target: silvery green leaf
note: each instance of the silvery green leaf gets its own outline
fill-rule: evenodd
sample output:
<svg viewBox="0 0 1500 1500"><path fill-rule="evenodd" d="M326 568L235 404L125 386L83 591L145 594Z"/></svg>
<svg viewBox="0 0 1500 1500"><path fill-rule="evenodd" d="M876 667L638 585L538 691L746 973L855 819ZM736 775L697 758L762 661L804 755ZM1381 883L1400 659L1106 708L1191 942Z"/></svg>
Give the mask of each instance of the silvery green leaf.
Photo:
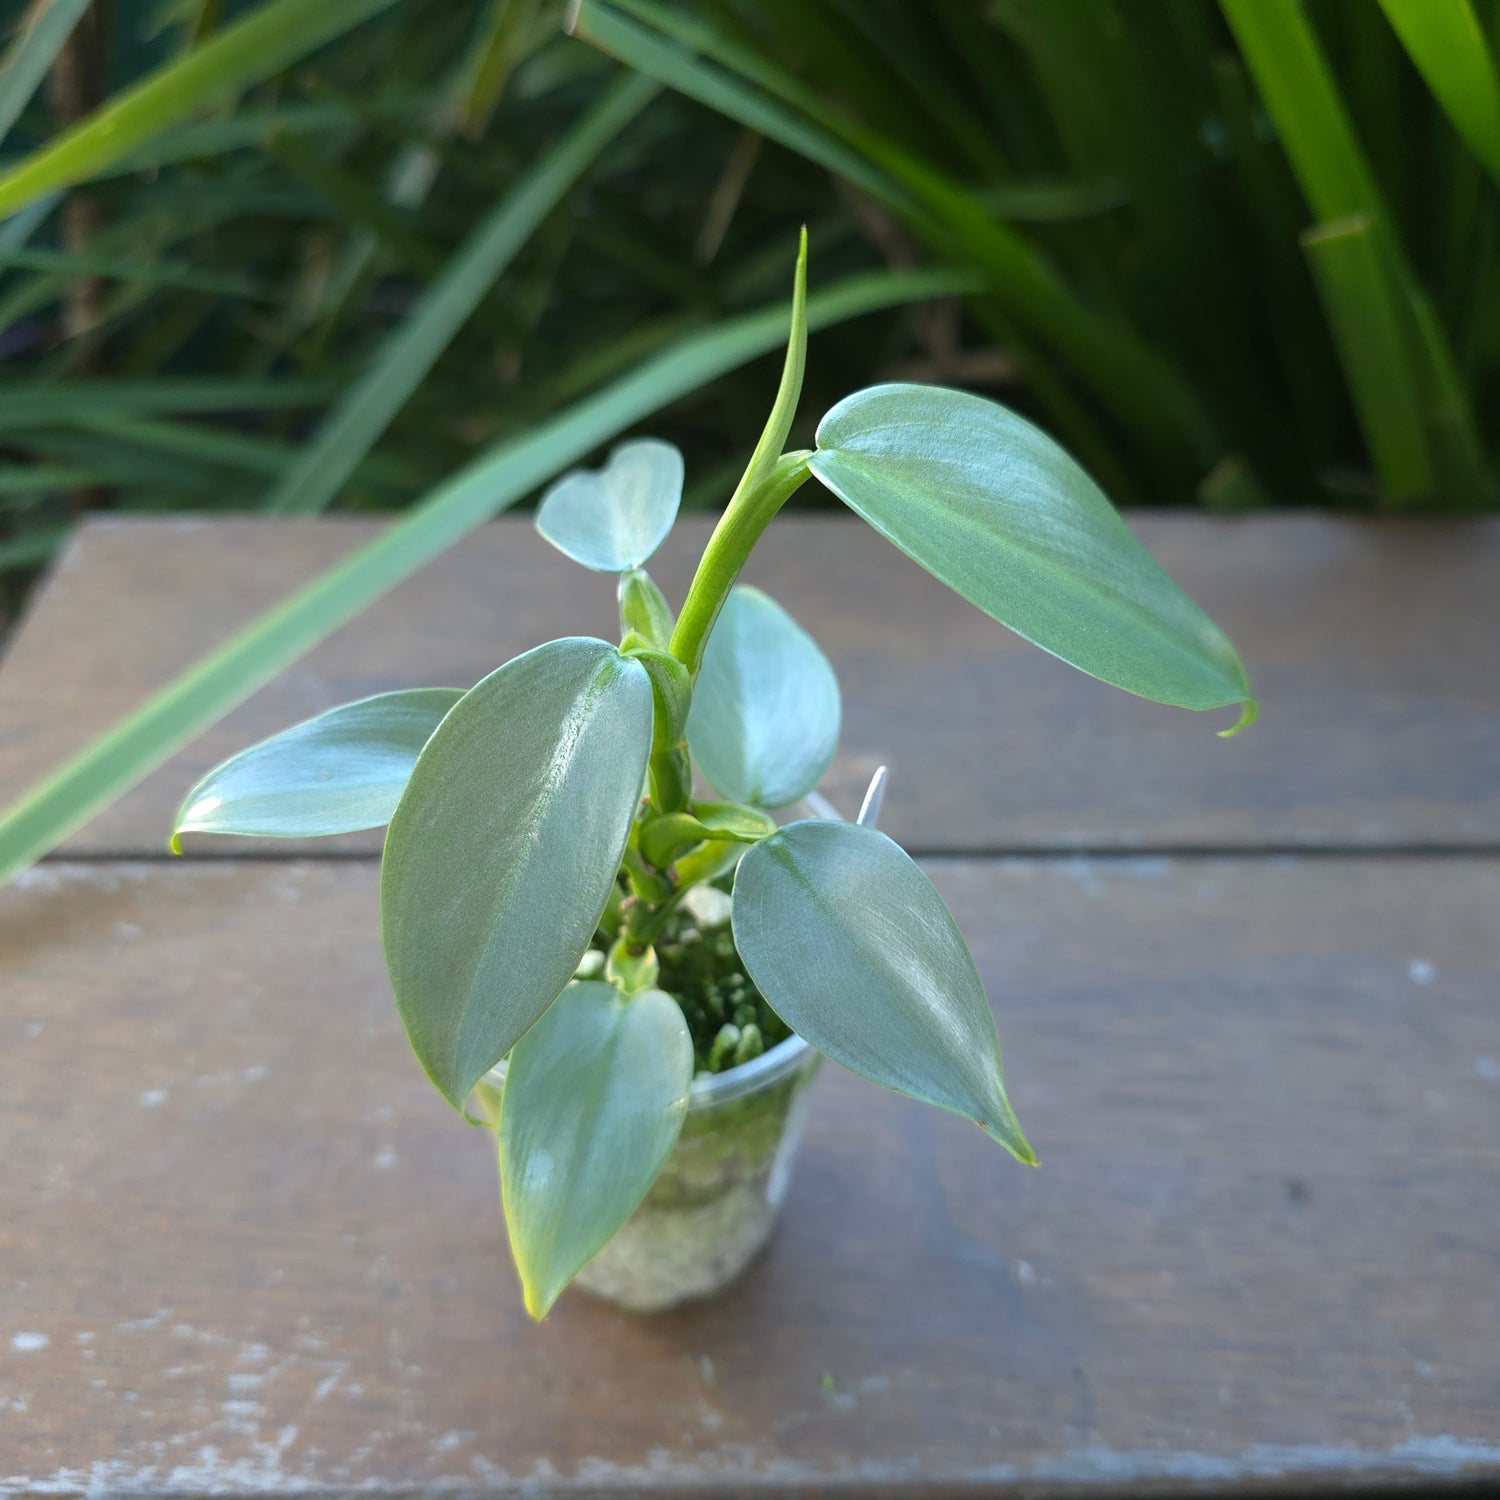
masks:
<svg viewBox="0 0 1500 1500"><path fill-rule="evenodd" d="M381 878L382 925L388 971L413 1050L438 1088L459 1109L476 1081L507 1053L569 982L592 938L612 888L638 801L651 742L653 695L644 669L604 641L568 637L527 652L485 678L452 709L419 757L387 834Z"/></svg>
<svg viewBox="0 0 1500 1500"><path fill-rule="evenodd" d="M757 589L741 586L732 589L707 644L688 719L687 735L691 753L712 785L726 798L762 807L781 808L801 798L822 779L837 746L841 713L838 683L832 667L814 641L780 605Z"/></svg>
<svg viewBox="0 0 1500 1500"><path fill-rule="evenodd" d="M1035 1159L1005 1096L995 1023L968 948L936 889L899 846L875 829L839 822L801 821L751 847L740 860L732 896L734 941L751 977L777 1013L811 1044L844 1066L888 1088L966 1116L1025 1163Z"/></svg>
<svg viewBox="0 0 1500 1500"><path fill-rule="evenodd" d="M299 837L337 834L382 826L389 821L419 753L446 713L463 697L463 689L431 688L386 693L338 706L246 749L209 772L189 793L175 821L172 844L184 832L208 832L265 837Z"/></svg>
<svg viewBox="0 0 1500 1500"><path fill-rule="evenodd" d="M617 446L602 471L573 471L547 489L534 521L543 537L576 562L595 571L621 574L640 567L654 554L671 529L680 503L684 474L682 457L676 446L654 439L638 439Z"/></svg>
<svg viewBox="0 0 1500 1500"><path fill-rule="evenodd" d="M1027 639L1093 676L1150 699L1197 709L1243 704L1242 725L1254 717L1254 704L1243 667L1221 631L1151 558L1084 470L1044 432L998 404L961 391L911 384L885 384L857 392L836 405L820 423L810 471L864 519L955 591Z"/></svg>
<svg viewBox="0 0 1500 1500"><path fill-rule="evenodd" d="M642 1201L677 1139L686 1109L694 1062L690 1035L677 1001L653 988L626 999L610 983L573 982L514 1048L506 1072L499 1122L500 1170L505 1217L528 1311L541 1319L574 1275L602 1248Z"/></svg>

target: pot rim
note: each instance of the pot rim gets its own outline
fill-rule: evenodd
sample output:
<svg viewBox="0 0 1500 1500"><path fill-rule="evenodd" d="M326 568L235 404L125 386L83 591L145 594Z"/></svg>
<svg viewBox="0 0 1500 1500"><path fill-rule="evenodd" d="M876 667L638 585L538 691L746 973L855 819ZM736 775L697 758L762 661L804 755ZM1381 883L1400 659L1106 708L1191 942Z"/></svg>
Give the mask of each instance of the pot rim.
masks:
<svg viewBox="0 0 1500 1500"><path fill-rule="evenodd" d="M715 1107L769 1087L796 1072L816 1050L804 1038L793 1033L760 1056L717 1074L696 1074L690 1086L687 1108L689 1112ZM503 1086L507 1069L507 1060L502 1060L486 1076L485 1081L498 1088Z"/></svg>
<svg viewBox="0 0 1500 1500"><path fill-rule="evenodd" d="M718 1074L698 1074L693 1078L689 1093L688 1111L704 1109L737 1099L770 1086L797 1071L814 1051L810 1043L795 1032L759 1056Z"/></svg>

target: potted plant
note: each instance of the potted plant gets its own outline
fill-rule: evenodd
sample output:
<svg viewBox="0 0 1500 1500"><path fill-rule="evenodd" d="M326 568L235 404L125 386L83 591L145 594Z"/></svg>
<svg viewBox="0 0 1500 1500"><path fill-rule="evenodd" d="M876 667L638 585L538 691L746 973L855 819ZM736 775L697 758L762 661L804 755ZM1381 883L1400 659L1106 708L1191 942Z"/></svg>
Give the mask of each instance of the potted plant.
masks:
<svg viewBox="0 0 1500 1500"><path fill-rule="evenodd" d="M1146 698L1194 709L1241 706L1234 733L1256 713L1244 670L1223 634L1151 559L1084 471L1044 433L997 404L957 390L884 384L848 396L822 418L813 451L782 452L799 395L805 350L805 239L798 259L788 353L772 413L676 615L644 569L676 517L683 467L675 448L650 440L624 443L600 472L570 474L549 490L536 516L542 535L583 566L618 577L621 640L553 640L501 666L472 688L392 692L334 709L241 753L213 771L186 797L173 838L195 831L298 837L388 825L381 872L382 939L396 1004L417 1059L452 1107L496 1132L505 1219L529 1312L540 1318L573 1278L632 1307L654 1307L713 1290L739 1271L766 1237L785 1181L805 1089L821 1054L890 1089L965 1116L1023 1163L1036 1160L1003 1090L996 1025L957 925L918 866L873 824L873 805L856 824L812 816L780 826L771 814L812 793L832 757L840 721L837 681L818 648L778 604L735 581L762 530L800 485L814 477L898 547L992 617L1082 670ZM716 795L695 794L693 761Z"/></svg>

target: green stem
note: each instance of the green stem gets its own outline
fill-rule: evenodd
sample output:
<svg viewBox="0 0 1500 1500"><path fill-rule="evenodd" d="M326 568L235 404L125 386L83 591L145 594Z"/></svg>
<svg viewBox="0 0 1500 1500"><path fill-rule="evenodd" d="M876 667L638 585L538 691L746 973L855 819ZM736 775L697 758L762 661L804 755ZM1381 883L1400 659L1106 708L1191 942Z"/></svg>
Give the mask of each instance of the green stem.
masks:
<svg viewBox="0 0 1500 1500"><path fill-rule="evenodd" d="M706 547L673 632L670 651L696 679L707 640L732 587L751 550L775 514L808 478L810 449L781 455L758 485L736 495L720 519Z"/></svg>
<svg viewBox="0 0 1500 1500"><path fill-rule="evenodd" d="M648 920L644 921L640 930L635 936L635 940L652 946L660 935L666 924L688 893L692 886L684 884L680 887L664 902L654 909Z"/></svg>
<svg viewBox="0 0 1500 1500"><path fill-rule="evenodd" d="M637 849L627 848L621 863L637 905L655 906L670 895L672 890L671 883L662 878L645 860ZM627 913L626 921L629 926L630 918Z"/></svg>
<svg viewBox="0 0 1500 1500"><path fill-rule="evenodd" d="M665 869L671 864L676 853L712 838L729 838L727 834L712 834L697 818L686 812L675 812L649 821L642 828L640 836L641 853L656 869Z"/></svg>

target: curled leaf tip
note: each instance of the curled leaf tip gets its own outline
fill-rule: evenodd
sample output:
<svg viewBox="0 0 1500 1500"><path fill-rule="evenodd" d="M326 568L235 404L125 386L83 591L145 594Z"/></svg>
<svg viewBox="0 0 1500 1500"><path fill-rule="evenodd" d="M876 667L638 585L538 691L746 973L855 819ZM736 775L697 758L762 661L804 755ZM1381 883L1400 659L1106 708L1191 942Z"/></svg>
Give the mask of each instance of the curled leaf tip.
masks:
<svg viewBox="0 0 1500 1500"><path fill-rule="evenodd" d="M1218 732L1219 737L1228 738L1236 736L1244 729L1256 722L1259 713L1258 704L1255 699L1247 699L1242 701L1240 718L1234 725L1227 729Z"/></svg>
<svg viewBox="0 0 1500 1500"><path fill-rule="evenodd" d="M180 831L174 831L170 838L168 847L171 854L175 856L181 856L183 853L180 837Z"/></svg>

